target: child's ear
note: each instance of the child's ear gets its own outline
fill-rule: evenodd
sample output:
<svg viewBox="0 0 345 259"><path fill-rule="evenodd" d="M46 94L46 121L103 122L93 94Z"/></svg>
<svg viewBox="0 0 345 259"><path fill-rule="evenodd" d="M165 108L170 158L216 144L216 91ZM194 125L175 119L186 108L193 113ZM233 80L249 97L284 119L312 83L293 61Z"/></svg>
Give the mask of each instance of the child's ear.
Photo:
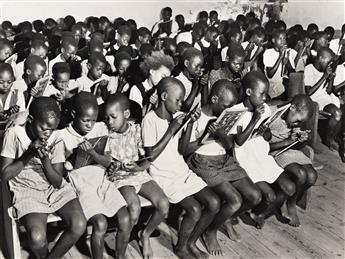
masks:
<svg viewBox="0 0 345 259"><path fill-rule="evenodd" d="M36 50L34 48L30 48L30 53L32 53Z"/></svg>
<svg viewBox="0 0 345 259"><path fill-rule="evenodd" d="M76 116L76 111L75 110L71 110L71 116L74 120Z"/></svg>
<svg viewBox="0 0 345 259"><path fill-rule="evenodd" d="M87 65L88 70L90 70L92 66L92 64L88 62Z"/></svg>
<svg viewBox="0 0 345 259"><path fill-rule="evenodd" d="M211 97L211 102L213 103L217 103L218 101L218 96L214 95Z"/></svg>
<svg viewBox="0 0 345 259"><path fill-rule="evenodd" d="M246 88L246 95L249 96L250 96L252 91L249 87L247 90Z"/></svg>
<svg viewBox="0 0 345 259"><path fill-rule="evenodd" d="M167 99L168 95L168 93L167 92L163 92L161 95L161 99L164 101Z"/></svg>
<svg viewBox="0 0 345 259"><path fill-rule="evenodd" d="M27 75L30 75L32 71L30 70L32 69L26 69L26 71L25 71Z"/></svg>
<svg viewBox="0 0 345 259"><path fill-rule="evenodd" d="M128 109L124 111L124 115L126 119L129 119L130 115L130 110Z"/></svg>
<svg viewBox="0 0 345 259"><path fill-rule="evenodd" d="M295 111L296 109L295 105L292 104L292 106L291 104L289 109L292 111Z"/></svg>
<svg viewBox="0 0 345 259"><path fill-rule="evenodd" d="M61 53L65 53L65 50L62 46L61 51Z"/></svg>
<svg viewBox="0 0 345 259"><path fill-rule="evenodd" d="M34 122L33 121L33 116L29 114L27 118L27 122L30 123Z"/></svg>
<svg viewBox="0 0 345 259"><path fill-rule="evenodd" d="M185 60L184 62L184 66L187 67L189 66L189 60Z"/></svg>

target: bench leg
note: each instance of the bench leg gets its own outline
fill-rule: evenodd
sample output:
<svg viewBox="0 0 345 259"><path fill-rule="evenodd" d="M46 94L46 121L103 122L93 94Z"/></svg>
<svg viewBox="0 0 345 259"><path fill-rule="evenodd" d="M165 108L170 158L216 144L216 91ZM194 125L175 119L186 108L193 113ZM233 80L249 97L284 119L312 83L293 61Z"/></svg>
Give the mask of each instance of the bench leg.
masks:
<svg viewBox="0 0 345 259"><path fill-rule="evenodd" d="M21 249L19 233L18 227L16 221L12 219L12 235L13 245L14 257L15 259L20 258L21 258Z"/></svg>

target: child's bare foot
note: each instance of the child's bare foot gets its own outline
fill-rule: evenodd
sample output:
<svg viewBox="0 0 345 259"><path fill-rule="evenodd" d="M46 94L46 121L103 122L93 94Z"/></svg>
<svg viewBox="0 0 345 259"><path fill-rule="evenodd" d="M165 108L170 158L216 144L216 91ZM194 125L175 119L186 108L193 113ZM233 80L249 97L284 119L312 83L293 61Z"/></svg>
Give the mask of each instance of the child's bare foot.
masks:
<svg viewBox="0 0 345 259"><path fill-rule="evenodd" d="M286 204L287 206L288 217L289 221L289 225L295 227L299 227L300 225L300 221L297 213L296 204L292 204L287 202Z"/></svg>
<svg viewBox="0 0 345 259"><path fill-rule="evenodd" d="M201 237L204 245L207 250L211 255L216 256L222 256L223 254L223 253L217 239L216 231L206 231Z"/></svg>
<svg viewBox="0 0 345 259"><path fill-rule="evenodd" d="M187 247L183 249L180 249L175 246L173 246L173 251L179 259L190 259L195 257L190 253L190 251L188 251Z"/></svg>
<svg viewBox="0 0 345 259"><path fill-rule="evenodd" d="M225 221L224 223L222 227L222 228L226 233L226 234L230 240L237 242L239 242L241 241L241 237L238 233L234 228L232 223L232 219Z"/></svg>
<svg viewBox="0 0 345 259"><path fill-rule="evenodd" d="M254 213L250 212L249 215L251 219L255 222L255 227L258 229L262 229L264 227L265 221L265 216L261 214L258 215Z"/></svg>
<svg viewBox="0 0 345 259"><path fill-rule="evenodd" d="M149 238L149 236L148 236L143 233L145 231L140 231L138 234L140 239L143 251L142 253L143 255L143 259L149 259L153 257L153 253Z"/></svg>
<svg viewBox="0 0 345 259"><path fill-rule="evenodd" d="M209 255L198 248L195 243L189 245L189 248L191 252L196 258L201 259L208 259L209 257Z"/></svg>

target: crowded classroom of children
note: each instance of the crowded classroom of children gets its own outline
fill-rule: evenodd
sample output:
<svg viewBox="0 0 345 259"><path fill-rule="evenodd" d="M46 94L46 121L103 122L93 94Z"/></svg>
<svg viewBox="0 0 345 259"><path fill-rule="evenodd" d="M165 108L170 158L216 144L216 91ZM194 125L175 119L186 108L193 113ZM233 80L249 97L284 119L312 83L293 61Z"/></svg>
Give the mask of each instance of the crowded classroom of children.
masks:
<svg viewBox="0 0 345 259"><path fill-rule="evenodd" d="M80 20L71 15L15 23L8 20L2 21L0 29L0 104L1 246L0 258L179 258L183 259L232 258L344 257L344 235L341 230L344 225L343 193L337 191L344 182L345 148L345 25L321 27L314 21L309 21L307 26L299 24L289 25L268 12L259 13L249 10L233 17L220 16L217 10L200 10L192 23L185 22L184 14L175 13L171 7L165 5L160 14L161 20L149 27L142 26L134 20L120 17L92 16Z"/></svg>

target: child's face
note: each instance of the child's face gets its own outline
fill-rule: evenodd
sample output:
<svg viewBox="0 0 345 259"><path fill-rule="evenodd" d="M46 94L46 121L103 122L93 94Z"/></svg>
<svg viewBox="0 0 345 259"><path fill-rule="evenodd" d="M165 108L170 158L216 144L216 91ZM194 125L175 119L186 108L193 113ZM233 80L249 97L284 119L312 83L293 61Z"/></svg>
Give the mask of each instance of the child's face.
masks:
<svg viewBox="0 0 345 259"><path fill-rule="evenodd" d="M279 49L283 47L285 44L286 46L286 34L284 33L279 33L276 37L272 39L273 43L275 48Z"/></svg>
<svg viewBox="0 0 345 259"><path fill-rule="evenodd" d="M242 40L242 34L240 33L236 33L235 35L230 38L231 42L233 42L237 44L240 44Z"/></svg>
<svg viewBox="0 0 345 259"><path fill-rule="evenodd" d="M259 37L256 35L254 35L252 39L252 41L255 45L260 46L264 41L264 37Z"/></svg>
<svg viewBox="0 0 345 259"><path fill-rule="evenodd" d="M90 78L95 80L100 78L104 72L106 67L106 64L98 60L93 64L90 64L89 62L89 76Z"/></svg>
<svg viewBox="0 0 345 259"><path fill-rule="evenodd" d="M165 22L166 21L170 20L171 16L171 13L168 11L163 11L162 14L162 18Z"/></svg>
<svg viewBox="0 0 345 259"><path fill-rule="evenodd" d="M46 49L42 47L38 47L40 48L32 49L31 52L32 54L40 57L43 59L45 59L47 54L47 49Z"/></svg>
<svg viewBox="0 0 345 259"><path fill-rule="evenodd" d="M178 86L174 87L176 88L170 88L165 94L165 99L163 100L166 108L169 113L172 114L176 113L177 112L181 109L185 94L185 90L181 88Z"/></svg>
<svg viewBox="0 0 345 259"><path fill-rule="evenodd" d="M329 43L326 35L324 36L319 38L316 42L317 48L326 47L328 47Z"/></svg>
<svg viewBox="0 0 345 259"><path fill-rule="evenodd" d="M120 36L118 40L118 45L121 46L128 46L129 44L130 39L130 35L126 34L124 34Z"/></svg>
<svg viewBox="0 0 345 259"><path fill-rule="evenodd" d="M89 133L93 128L96 122L98 114L98 110L92 107L90 107L82 112L84 113L82 114L76 114L74 119L73 122L73 126L76 131L81 135L83 136Z"/></svg>
<svg viewBox="0 0 345 259"><path fill-rule="evenodd" d="M76 29L78 30L74 30L73 33L74 37L76 41L76 42L80 42L78 41L83 37L83 33L82 30Z"/></svg>
<svg viewBox="0 0 345 259"><path fill-rule="evenodd" d="M239 73L241 70L243 66L244 62L244 57L242 56L235 56L234 58L229 60L229 67L231 72L235 73Z"/></svg>
<svg viewBox="0 0 345 259"><path fill-rule="evenodd" d="M150 34L146 34L143 36L139 36L139 40L141 44L149 44L151 39L151 35Z"/></svg>
<svg viewBox="0 0 345 259"><path fill-rule="evenodd" d="M307 112L297 111L294 105L290 105L292 106L290 107L286 121L288 127L291 128L300 126L301 123L304 122L308 120L308 116Z"/></svg>
<svg viewBox="0 0 345 259"><path fill-rule="evenodd" d="M117 68L117 70L119 74L120 75L126 74L125 73L127 70L131 63L129 60L125 59L124 59L122 60L121 60Z"/></svg>
<svg viewBox="0 0 345 259"><path fill-rule="evenodd" d="M60 120L52 113L50 117L48 113L48 119L47 117L46 121L39 121L34 119L36 118L33 118L32 125L32 129L34 137L39 140L43 141L47 141L53 132L58 126Z"/></svg>
<svg viewBox="0 0 345 259"><path fill-rule="evenodd" d="M8 58L9 58L12 53L12 51L10 47L8 46L3 47L5 48L0 49L0 61L2 61L2 62L6 60Z"/></svg>
<svg viewBox="0 0 345 259"><path fill-rule="evenodd" d="M122 132L122 131L126 124L129 117L129 110L123 110L123 109L120 103L115 103L106 107L106 122L109 130L113 131L114 132Z"/></svg>
<svg viewBox="0 0 345 259"><path fill-rule="evenodd" d="M54 76L54 85L58 90L62 91L68 88L70 78L70 74L68 73L59 73L55 75Z"/></svg>
<svg viewBox="0 0 345 259"><path fill-rule="evenodd" d="M318 61L323 72L324 71L325 71L327 67L330 63L332 61L332 57L326 54L320 54L318 57Z"/></svg>
<svg viewBox="0 0 345 259"><path fill-rule="evenodd" d="M76 47L72 45L67 45L69 46L65 48L61 48L63 49L61 50L66 60L71 57L75 55L77 51L77 48Z"/></svg>
<svg viewBox="0 0 345 259"><path fill-rule="evenodd" d="M212 16L211 14L209 18L211 23L212 22L219 20L218 19L218 15L216 14L212 14Z"/></svg>
<svg viewBox="0 0 345 259"><path fill-rule="evenodd" d="M33 69L28 69L27 73L30 80L30 82L35 82L42 78L43 78L44 75L46 71L46 67L38 64L36 64Z"/></svg>
<svg viewBox="0 0 345 259"><path fill-rule="evenodd" d="M202 67L204 63L204 61L202 57L198 56L193 56L188 62L186 59L185 64L185 65L189 73L192 77L194 77L201 74L202 72Z"/></svg>
<svg viewBox="0 0 345 259"><path fill-rule="evenodd" d="M205 37L205 40L209 42L214 42L218 36L219 35L215 32L208 32Z"/></svg>
<svg viewBox="0 0 345 259"><path fill-rule="evenodd" d="M211 98L212 103L212 107L213 115L218 117L219 116L220 116L222 112L226 109L231 107L236 104L236 101L233 95L230 91L227 91L226 94L219 96L215 96Z"/></svg>
<svg viewBox="0 0 345 259"><path fill-rule="evenodd" d="M247 89L246 93L249 98L250 103L254 106L252 107L258 107L264 104L266 100L268 91L268 84L265 83L261 81L257 81L256 84L256 86L252 89Z"/></svg>
<svg viewBox="0 0 345 259"><path fill-rule="evenodd" d="M14 79L12 75L9 71L4 71L0 73L0 94L4 94L9 92L13 84Z"/></svg>
<svg viewBox="0 0 345 259"><path fill-rule="evenodd" d="M153 85L159 85L157 84L161 81L160 80L171 75L171 71L166 67L165 66L161 66L159 69L155 70L151 69L150 72L150 78L152 82Z"/></svg>

